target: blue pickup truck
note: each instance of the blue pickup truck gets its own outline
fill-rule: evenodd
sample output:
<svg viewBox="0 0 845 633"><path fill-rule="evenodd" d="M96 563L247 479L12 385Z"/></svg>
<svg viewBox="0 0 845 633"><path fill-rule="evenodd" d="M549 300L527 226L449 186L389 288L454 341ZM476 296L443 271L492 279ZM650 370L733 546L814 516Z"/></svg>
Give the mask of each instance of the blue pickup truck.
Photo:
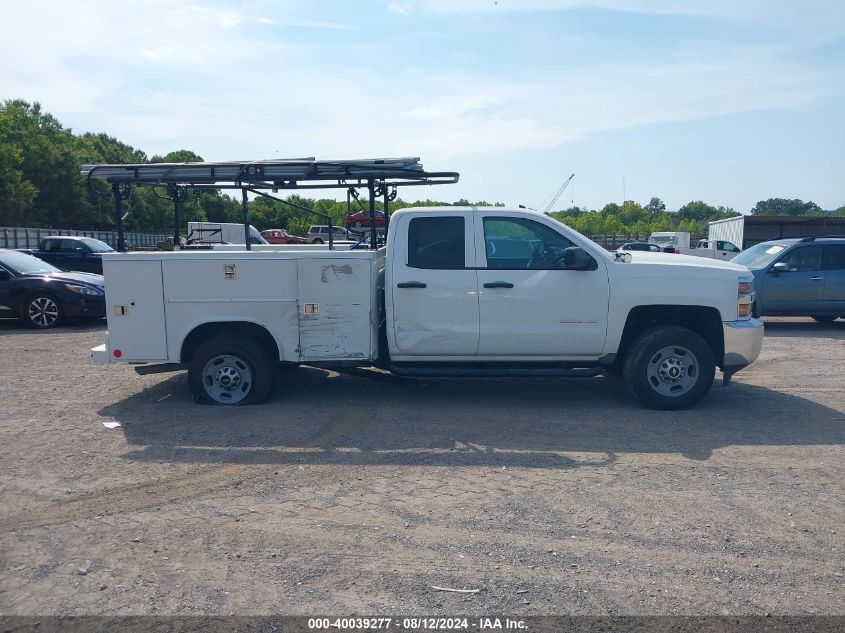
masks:
<svg viewBox="0 0 845 633"><path fill-rule="evenodd" d="M115 251L107 244L95 238L67 236L49 236L41 240L37 250L19 249L23 252L31 254L61 270L86 272L102 274L102 253Z"/></svg>

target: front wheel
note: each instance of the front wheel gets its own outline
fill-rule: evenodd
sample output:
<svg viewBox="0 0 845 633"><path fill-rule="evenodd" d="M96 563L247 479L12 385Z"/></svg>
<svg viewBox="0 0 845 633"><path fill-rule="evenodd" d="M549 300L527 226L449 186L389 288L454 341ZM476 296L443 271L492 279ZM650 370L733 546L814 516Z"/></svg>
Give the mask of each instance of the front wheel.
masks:
<svg viewBox="0 0 845 633"><path fill-rule="evenodd" d="M357 228L361 228L363 225L362 221L358 220L353 223L353 226Z"/></svg>
<svg viewBox="0 0 845 633"><path fill-rule="evenodd" d="M623 366L625 380L632 393L649 408L665 410L673 410L685 408L701 400L709 391L713 383L715 371L715 362L710 346L697 334L680 326L660 326L644 333L634 340L626 354Z"/></svg>
<svg viewBox="0 0 845 633"><path fill-rule="evenodd" d="M61 304L57 298L45 293L39 293L29 298L25 303L23 307L23 319L31 326L40 329L47 329L55 327L61 324L64 316Z"/></svg>
<svg viewBox="0 0 845 633"><path fill-rule="evenodd" d="M203 343L194 353L189 366L189 383L194 399L198 402L205 401L223 405L237 405L263 402L269 396L273 382L273 363L269 355L252 339L244 337L218 336Z"/></svg>
<svg viewBox="0 0 845 633"><path fill-rule="evenodd" d="M325 242L320 238L316 238L311 242L314 244L322 244Z"/></svg>

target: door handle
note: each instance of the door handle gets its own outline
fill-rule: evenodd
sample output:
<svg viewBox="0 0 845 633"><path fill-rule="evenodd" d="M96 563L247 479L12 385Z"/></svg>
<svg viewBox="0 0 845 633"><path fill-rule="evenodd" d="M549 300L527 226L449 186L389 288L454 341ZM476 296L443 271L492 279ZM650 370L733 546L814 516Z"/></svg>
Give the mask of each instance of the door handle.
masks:
<svg viewBox="0 0 845 633"><path fill-rule="evenodd" d="M824 279L823 277L819 276L814 276L816 277L811 277L810 280L815 281L820 281Z"/></svg>
<svg viewBox="0 0 845 633"><path fill-rule="evenodd" d="M397 283L397 288L426 288L427 284L421 282L415 281L408 282L403 282Z"/></svg>
<svg viewBox="0 0 845 633"><path fill-rule="evenodd" d="M509 282L501 281L497 281L493 282L485 283L483 285L484 288L513 288L514 284Z"/></svg>

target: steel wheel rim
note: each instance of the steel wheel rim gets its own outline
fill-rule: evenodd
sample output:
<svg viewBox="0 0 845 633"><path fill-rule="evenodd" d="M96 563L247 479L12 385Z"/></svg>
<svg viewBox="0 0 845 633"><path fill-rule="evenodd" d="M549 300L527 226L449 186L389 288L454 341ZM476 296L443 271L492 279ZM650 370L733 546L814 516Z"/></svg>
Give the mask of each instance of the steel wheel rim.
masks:
<svg viewBox="0 0 845 633"><path fill-rule="evenodd" d="M662 348L650 357L647 368L647 380L651 388L659 394L668 397L677 397L687 394L697 384L700 374L700 368L698 358L686 347L675 345L670 345Z"/></svg>
<svg viewBox="0 0 845 633"><path fill-rule="evenodd" d="M223 354L212 357L205 365L202 372L202 381L206 394L217 403L226 404L236 404L244 400L250 393L253 383L253 377L251 368L245 360L237 356L229 354Z"/></svg>
<svg viewBox="0 0 845 633"><path fill-rule="evenodd" d="M36 325L42 327L49 327L57 322L59 315L59 310L58 306L53 300L48 297L38 297L31 302L28 307L28 315L31 321Z"/></svg>

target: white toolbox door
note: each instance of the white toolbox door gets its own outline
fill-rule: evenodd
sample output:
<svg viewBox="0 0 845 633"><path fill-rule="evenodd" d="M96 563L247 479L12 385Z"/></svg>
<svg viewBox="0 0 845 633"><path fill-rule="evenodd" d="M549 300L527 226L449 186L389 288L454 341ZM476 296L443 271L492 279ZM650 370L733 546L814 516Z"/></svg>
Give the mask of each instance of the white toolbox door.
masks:
<svg viewBox="0 0 845 633"><path fill-rule="evenodd" d="M167 353L161 269L161 260L144 261L139 259L132 261L106 261L104 265L110 353L117 349L121 351L120 361L144 360L166 360Z"/></svg>

